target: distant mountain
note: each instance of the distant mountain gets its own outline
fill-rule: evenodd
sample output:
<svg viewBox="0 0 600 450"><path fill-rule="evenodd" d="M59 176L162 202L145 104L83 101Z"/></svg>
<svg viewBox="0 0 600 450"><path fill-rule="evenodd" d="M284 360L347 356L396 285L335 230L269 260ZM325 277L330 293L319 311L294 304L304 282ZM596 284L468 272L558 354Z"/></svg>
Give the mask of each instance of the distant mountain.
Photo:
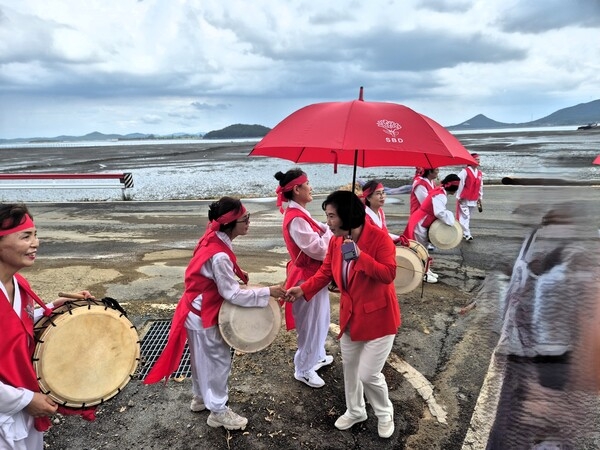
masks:
<svg viewBox="0 0 600 450"><path fill-rule="evenodd" d="M263 138L271 129L260 125L254 125L234 124L220 130L210 131L203 136L203 139L209 139L250 138Z"/></svg>
<svg viewBox="0 0 600 450"><path fill-rule="evenodd" d="M459 124L447 127L446 128L450 130L481 129L509 128L530 127L571 126L577 126L592 123L600 122L600 99L574 106L561 109L547 116L533 121L521 123L504 123L495 121L481 114L479 114L468 120Z"/></svg>

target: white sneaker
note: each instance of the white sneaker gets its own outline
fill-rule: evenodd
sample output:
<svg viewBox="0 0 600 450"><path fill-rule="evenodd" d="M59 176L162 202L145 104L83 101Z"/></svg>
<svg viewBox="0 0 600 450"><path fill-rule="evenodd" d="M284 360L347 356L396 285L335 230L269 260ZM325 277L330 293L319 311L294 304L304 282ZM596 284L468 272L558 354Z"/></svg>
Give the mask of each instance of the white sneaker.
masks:
<svg viewBox="0 0 600 450"><path fill-rule="evenodd" d="M430 252L432 252L436 250L436 247L434 245L430 244L427 245L427 250Z"/></svg>
<svg viewBox="0 0 600 450"><path fill-rule="evenodd" d="M205 403L204 405L203 400L195 396L194 396L191 402L190 406L190 410L194 412L200 412L205 410L206 408Z"/></svg>
<svg viewBox="0 0 600 450"><path fill-rule="evenodd" d="M313 366L313 370L316 371L325 366L332 364L333 360L333 356L329 355L326 355L325 358L319 361Z"/></svg>
<svg viewBox="0 0 600 450"><path fill-rule="evenodd" d="M423 278L425 282L432 284L434 284L438 282L438 278L428 274L425 274Z"/></svg>
<svg viewBox="0 0 600 450"><path fill-rule="evenodd" d="M363 422L367 420L367 415L366 413L358 418L354 418L348 417L345 413L337 419L334 425L340 430L346 430L350 428L354 425L358 423Z"/></svg>
<svg viewBox="0 0 600 450"><path fill-rule="evenodd" d="M318 375L314 369L306 372L302 375L295 374L294 376L296 380L300 381L311 387L315 388L319 388L324 386L325 384L324 380Z"/></svg>
<svg viewBox="0 0 600 450"><path fill-rule="evenodd" d="M430 268L426 274L428 276L434 277L435 278L439 278L439 276L436 272L435 274Z"/></svg>
<svg viewBox="0 0 600 450"><path fill-rule="evenodd" d="M387 438L391 437L394 432L395 427L393 419L387 421L383 421L379 420L378 423L378 433L379 437L383 438Z"/></svg>
<svg viewBox="0 0 600 450"><path fill-rule="evenodd" d="M207 419L207 423L209 426L214 428L223 427L228 430L235 430L239 429L244 430L248 422L247 418L241 416L232 411L229 407L224 412L220 413L211 412Z"/></svg>

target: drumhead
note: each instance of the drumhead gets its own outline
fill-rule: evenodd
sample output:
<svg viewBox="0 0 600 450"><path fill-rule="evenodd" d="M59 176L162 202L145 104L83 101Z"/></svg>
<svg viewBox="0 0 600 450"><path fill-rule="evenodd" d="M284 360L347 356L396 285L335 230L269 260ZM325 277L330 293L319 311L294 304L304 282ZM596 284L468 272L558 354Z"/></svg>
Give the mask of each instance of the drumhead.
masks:
<svg viewBox="0 0 600 450"><path fill-rule="evenodd" d="M451 249L456 247L462 242L462 228L459 222L456 219L453 226L447 225L437 218L431 225L429 229L429 239L434 246L443 249Z"/></svg>
<svg viewBox="0 0 600 450"><path fill-rule="evenodd" d="M409 248L414 251L421 260L423 264L423 267L425 267L429 258L429 253L425 246L424 246L420 243L417 241L413 240L409 240Z"/></svg>
<svg viewBox="0 0 600 450"><path fill-rule="evenodd" d="M411 292L421 284L423 277L424 266L421 260L414 251L407 247L399 246L396 249L396 261L397 267L395 283L396 292L400 294Z"/></svg>
<svg viewBox="0 0 600 450"><path fill-rule="evenodd" d="M281 310L278 302L270 297L268 306L263 308L259 307L243 307L224 301L220 309L218 319L220 331L226 343L235 349L243 352L250 353L256 352L265 348L271 344L277 335L280 329L282 319Z"/></svg>
<svg viewBox="0 0 600 450"><path fill-rule="evenodd" d="M64 406L75 408L97 405L111 398L121 391L135 373L140 357L140 346L137 331L131 322L120 312L95 301L81 300L55 308L51 316L40 319L35 328L37 344L34 353L34 368L38 377L41 390L58 403Z"/></svg>

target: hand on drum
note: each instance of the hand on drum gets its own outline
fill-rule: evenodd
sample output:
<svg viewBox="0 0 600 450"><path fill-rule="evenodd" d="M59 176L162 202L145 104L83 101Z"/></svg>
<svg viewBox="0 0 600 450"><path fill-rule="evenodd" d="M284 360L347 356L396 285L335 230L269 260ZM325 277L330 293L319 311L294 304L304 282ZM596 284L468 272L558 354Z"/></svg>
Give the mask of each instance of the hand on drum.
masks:
<svg viewBox="0 0 600 450"><path fill-rule="evenodd" d="M25 410L33 417L42 417L49 416L55 413L58 408L58 404L54 402L51 398L46 395L39 392L34 392L33 398L30 403L26 406Z"/></svg>
<svg viewBox="0 0 600 450"><path fill-rule="evenodd" d="M62 306L66 302L73 299L90 299L95 300L95 298L89 291L86 290L75 293L58 292L59 298L55 299L52 303L55 308Z"/></svg>

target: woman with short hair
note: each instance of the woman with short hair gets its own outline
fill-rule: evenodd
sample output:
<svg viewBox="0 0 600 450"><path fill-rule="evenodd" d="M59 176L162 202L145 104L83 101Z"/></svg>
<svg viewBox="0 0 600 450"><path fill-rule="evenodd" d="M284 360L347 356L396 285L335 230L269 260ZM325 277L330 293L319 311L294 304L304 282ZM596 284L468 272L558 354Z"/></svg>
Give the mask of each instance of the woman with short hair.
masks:
<svg viewBox="0 0 600 450"><path fill-rule="evenodd" d="M367 419L366 398L378 419L378 435L383 438L390 438L394 431L394 409L388 394L388 388L382 369L393 346L394 339L401 322L400 313L394 283L396 272L395 245L386 233L378 227L365 219L365 210L359 198L351 191L336 191L329 195L321 205L327 216L327 224L333 233L324 262L314 275L299 286L288 289L286 299L293 302L302 297L311 302L314 295L334 280L340 290L339 335L343 366L346 407L345 413L336 420L335 427L344 431Z"/></svg>

